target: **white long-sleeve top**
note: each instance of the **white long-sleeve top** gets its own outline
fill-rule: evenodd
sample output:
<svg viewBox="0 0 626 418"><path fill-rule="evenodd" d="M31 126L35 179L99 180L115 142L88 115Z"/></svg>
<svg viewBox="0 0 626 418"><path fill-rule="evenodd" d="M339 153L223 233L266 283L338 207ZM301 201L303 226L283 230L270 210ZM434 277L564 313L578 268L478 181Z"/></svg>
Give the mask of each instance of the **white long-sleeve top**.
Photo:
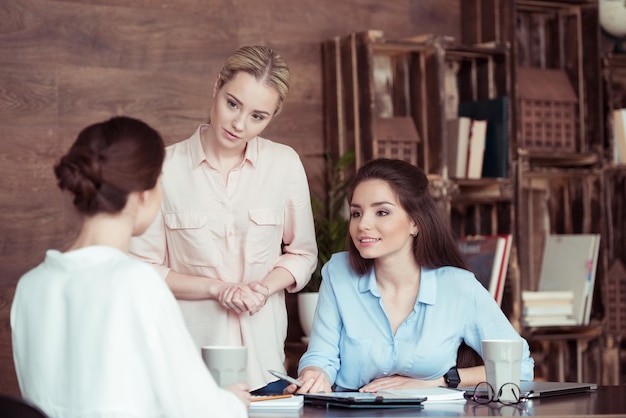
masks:
<svg viewBox="0 0 626 418"><path fill-rule="evenodd" d="M22 395L32 401L52 417L72 418L77 417L134 417L246 417L246 407L231 393L218 387L203 362L186 328L179 307L167 286L151 266L133 259L126 254L112 247L92 246L64 253L49 249L43 263L27 273L19 280L11 310L11 320L14 361Z"/></svg>

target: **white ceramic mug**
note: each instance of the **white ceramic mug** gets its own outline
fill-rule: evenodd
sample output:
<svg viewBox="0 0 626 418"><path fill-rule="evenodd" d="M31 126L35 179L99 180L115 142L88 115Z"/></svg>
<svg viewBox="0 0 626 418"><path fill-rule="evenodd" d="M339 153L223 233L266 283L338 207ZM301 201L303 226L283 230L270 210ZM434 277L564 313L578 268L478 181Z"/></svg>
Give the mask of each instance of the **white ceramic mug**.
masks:
<svg viewBox="0 0 626 418"><path fill-rule="evenodd" d="M247 347L243 346L203 346L201 349L203 360L215 380L220 387L225 387L230 385L247 381L246 375L247 359Z"/></svg>
<svg viewBox="0 0 626 418"><path fill-rule="evenodd" d="M523 340L492 339L494 340L482 340L483 359L485 366L487 381L492 387L494 391L495 400L514 401L517 395L519 398L519 392L515 393L506 390L498 397L499 390L507 383L513 383L519 387L520 383L521 364L523 349Z"/></svg>

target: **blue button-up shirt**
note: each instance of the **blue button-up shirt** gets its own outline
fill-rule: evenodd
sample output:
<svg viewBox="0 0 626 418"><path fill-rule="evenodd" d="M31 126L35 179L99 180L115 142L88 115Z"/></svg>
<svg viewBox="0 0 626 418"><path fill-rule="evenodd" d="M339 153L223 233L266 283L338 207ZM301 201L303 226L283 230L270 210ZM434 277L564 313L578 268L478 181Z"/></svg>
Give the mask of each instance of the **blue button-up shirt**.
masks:
<svg viewBox="0 0 626 418"><path fill-rule="evenodd" d="M336 382L338 389L355 390L377 378L396 374L427 380L441 378L456 362L458 348L463 340L482 356L481 339L521 339L491 295L469 271L453 267L444 267L432 270L422 268L420 286L414 309L399 327L394 335L383 306L374 271L359 276L349 267L348 254L344 252L334 255L322 269L323 279L308 349L300 360L299 369L309 366L321 367L329 376L331 385ZM534 363L525 340L520 380L532 380Z"/></svg>

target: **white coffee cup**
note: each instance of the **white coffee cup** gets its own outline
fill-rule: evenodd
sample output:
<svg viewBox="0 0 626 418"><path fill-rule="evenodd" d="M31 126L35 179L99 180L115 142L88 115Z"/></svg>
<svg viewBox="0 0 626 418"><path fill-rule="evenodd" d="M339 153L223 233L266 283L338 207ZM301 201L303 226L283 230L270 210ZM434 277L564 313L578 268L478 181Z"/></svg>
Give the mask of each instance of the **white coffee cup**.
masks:
<svg viewBox="0 0 626 418"><path fill-rule="evenodd" d="M492 339L494 340L482 340L482 346L483 354L482 356L485 366L487 381L492 387L494 391L495 400L514 401L519 397L519 391L516 393L509 390L503 390L498 398L498 393L503 386L508 383L514 383L519 389L523 346L523 340Z"/></svg>
<svg viewBox="0 0 626 418"><path fill-rule="evenodd" d="M246 375L247 359L247 347L243 346L203 346L201 349L203 360L215 380L220 387L225 387L230 385L247 381Z"/></svg>

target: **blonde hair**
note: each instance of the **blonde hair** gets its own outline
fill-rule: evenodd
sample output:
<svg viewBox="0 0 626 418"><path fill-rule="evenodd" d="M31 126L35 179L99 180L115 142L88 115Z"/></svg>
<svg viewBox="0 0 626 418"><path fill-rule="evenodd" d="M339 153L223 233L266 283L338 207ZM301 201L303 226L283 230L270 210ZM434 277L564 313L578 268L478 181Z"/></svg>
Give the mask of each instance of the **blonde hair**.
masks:
<svg viewBox="0 0 626 418"><path fill-rule="evenodd" d="M240 48L228 58L222 68L218 78L217 85L218 90L234 77L236 73L243 71L255 77L255 79L275 89L279 97L278 105L274 113L276 116L280 111L284 100L289 90L289 69L287 64L283 58L272 49L266 46L254 45L256 46L244 46Z"/></svg>

